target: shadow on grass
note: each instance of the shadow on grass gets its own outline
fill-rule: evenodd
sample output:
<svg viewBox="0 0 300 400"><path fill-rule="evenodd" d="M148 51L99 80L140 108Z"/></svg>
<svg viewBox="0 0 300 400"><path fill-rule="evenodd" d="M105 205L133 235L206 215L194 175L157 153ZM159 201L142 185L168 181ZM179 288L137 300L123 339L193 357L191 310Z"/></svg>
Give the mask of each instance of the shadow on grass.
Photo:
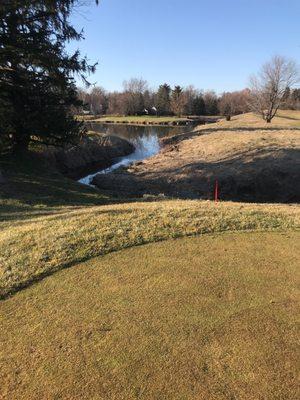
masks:
<svg viewBox="0 0 300 400"><path fill-rule="evenodd" d="M215 183L218 179L219 189L219 199L229 201L258 203L300 203L300 149L279 149L271 147L241 152L231 157L215 162L192 162L179 167L164 169L162 174L146 172L141 175L130 172L114 174L99 177L98 184L111 191L112 195L141 196L145 193L152 195L163 193L169 197L184 199L208 199L213 200Z"/></svg>
<svg viewBox="0 0 300 400"><path fill-rule="evenodd" d="M225 127L217 125L218 126L208 126L204 129L195 130L190 132L186 132L181 134L163 138L161 139L161 143L166 146L176 144L184 140L192 139L192 138L200 136L209 135L218 132L245 132L246 135L249 132L259 131L263 131L270 132L286 130L293 131L300 131L300 127L280 127L276 126L264 127L248 127L242 126Z"/></svg>
<svg viewBox="0 0 300 400"><path fill-rule="evenodd" d="M5 182L0 184L0 221L18 218L26 218L39 215L47 215L65 208L71 207L74 209L82 207L106 204L113 202L109 197L98 190L76 182L63 176L43 163L39 157L32 153L22 156L22 159L8 156L2 158L0 162L0 169L3 173Z"/></svg>
<svg viewBox="0 0 300 400"><path fill-rule="evenodd" d="M300 119L298 118L293 117L284 115L276 115L277 118L287 119L290 120L299 121L299 125L300 123Z"/></svg>
<svg viewBox="0 0 300 400"><path fill-rule="evenodd" d="M254 127L246 127L242 125L240 126L227 127L219 126L213 127L209 127L203 130L195 131L200 133L203 131L231 131L229 132L236 131L243 131L247 132L260 131L280 131L284 130L293 131L300 131L300 127L288 126L282 127L274 126L270 125L270 127L258 127L260 126Z"/></svg>
<svg viewBox="0 0 300 400"><path fill-rule="evenodd" d="M61 215L68 211L80 212L82 208L104 205L119 204L126 203L155 201L156 199L127 198L117 196L113 197L109 191L100 190L77 182L60 174L43 163L39 157L32 153L23 156L23 160L10 157L3 157L0 161L0 170L4 173L5 183L0 183L0 222L17 221L21 224L21 221L36 217L56 215ZM111 210L108 212L112 213L115 211ZM122 212L118 210L115 212Z"/></svg>

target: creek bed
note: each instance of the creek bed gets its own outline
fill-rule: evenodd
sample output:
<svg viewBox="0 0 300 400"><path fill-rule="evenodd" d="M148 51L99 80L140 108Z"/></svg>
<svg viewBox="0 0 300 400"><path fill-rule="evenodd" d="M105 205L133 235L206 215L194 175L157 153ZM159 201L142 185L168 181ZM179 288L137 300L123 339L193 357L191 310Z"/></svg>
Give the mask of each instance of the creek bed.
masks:
<svg viewBox="0 0 300 400"><path fill-rule="evenodd" d="M116 169L123 166L127 166L135 162L140 161L155 155L159 152L160 148L159 140L164 137L172 136L191 131L191 125L185 126L141 126L131 125L109 124L90 123L89 127L92 131L101 133L102 134L118 136L127 140L135 146L135 150L132 154L116 159L114 163L108 168L95 171L95 172L80 179L79 182L85 184L90 185L94 176L100 173L105 174L111 172Z"/></svg>

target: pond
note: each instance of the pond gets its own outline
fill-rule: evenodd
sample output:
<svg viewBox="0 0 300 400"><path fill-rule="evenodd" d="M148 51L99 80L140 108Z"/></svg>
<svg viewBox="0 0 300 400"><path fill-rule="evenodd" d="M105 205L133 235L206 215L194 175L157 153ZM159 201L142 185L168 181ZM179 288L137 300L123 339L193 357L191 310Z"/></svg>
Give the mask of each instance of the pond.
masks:
<svg viewBox="0 0 300 400"><path fill-rule="evenodd" d="M130 155L116 159L114 164L110 167L106 169L98 171L79 180L80 183L88 184L89 185L95 175L99 173L108 173L122 166L127 166L134 162L143 160L152 156L158 153L160 149L159 139L164 137L176 135L182 133L191 131L194 128L190 125L186 126L143 126L112 124L107 124L91 123L88 129L104 134L118 136L125 139L130 142L135 146L135 151Z"/></svg>

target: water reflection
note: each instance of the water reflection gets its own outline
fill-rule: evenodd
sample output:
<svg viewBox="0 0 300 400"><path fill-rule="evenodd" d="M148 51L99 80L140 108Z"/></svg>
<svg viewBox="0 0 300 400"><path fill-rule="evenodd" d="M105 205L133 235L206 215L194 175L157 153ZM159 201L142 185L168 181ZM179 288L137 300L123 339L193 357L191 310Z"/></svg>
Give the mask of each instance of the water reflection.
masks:
<svg viewBox="0 0 300 400"><path fill-rule="evenodd" d="M129 155L115 160L116 162L110 167L106 169L98 171L79 180L80 183L90 185L93 177L99 173L103 174L108 173L122 166L127 166L134 162L148 158L158 153L160 148L159 139L163 137L175 135L192 130L190 126L173 127L171 126L149 126L115 125L109 125L92 123L89 129L97 132L121 137L131 142L135 147L135 151Z"/></svg>
<svg viewBox="0 0 300 400"><path fill-rule="evenodd" d="M192 129L191 125L187 126L145 126L141 125L137 126L134 125L108 124L90 123L88 127L91 130L108 135L113 135L121 137L130 141L138 137L143 136L156 136L159 138L167 136L171 136L190 131Z"/></svg>

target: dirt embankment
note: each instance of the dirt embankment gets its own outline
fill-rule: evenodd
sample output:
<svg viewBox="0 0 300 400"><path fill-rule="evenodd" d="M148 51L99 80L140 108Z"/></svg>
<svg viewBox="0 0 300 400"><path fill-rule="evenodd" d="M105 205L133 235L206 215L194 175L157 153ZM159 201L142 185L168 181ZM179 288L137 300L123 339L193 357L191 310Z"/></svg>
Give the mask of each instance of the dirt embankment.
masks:
<svg viewBox="0 0 300 400"><path fill-rule="evenodd" d="M4 184L6 181L3 174L1 170L0 171L0 184Z"/></svg>
<svg viewBox="0 0 300 400"><path fill-rule="evenodd" d="M218 179L220 200L234 200L254 202L300 202L300 131L297 127L288 129L273 127L231 127L230 123L207 127L203 127L197 131L184 134L163 140L163 148L159 154L147 160L137 163L126 169L121 169L106 175L98 175L93 179L93 184L118 196L142 196L146 194L160 194L180 198L193 198L213 199L214 183Z"/></svg>
<svg viewBox="0 0 300 400"><path fill-rule="evenodd" d="M63 174L73 178L79 178L88 174L96 169L103 169L111 166L116 158L125 156L131 154L135 149L133 145L124 139L112 135L102 136L97 134L90 137L85 138L80 145L69 147L65 149L47 149L44 154L50 164L55 166Z"/></svg>

